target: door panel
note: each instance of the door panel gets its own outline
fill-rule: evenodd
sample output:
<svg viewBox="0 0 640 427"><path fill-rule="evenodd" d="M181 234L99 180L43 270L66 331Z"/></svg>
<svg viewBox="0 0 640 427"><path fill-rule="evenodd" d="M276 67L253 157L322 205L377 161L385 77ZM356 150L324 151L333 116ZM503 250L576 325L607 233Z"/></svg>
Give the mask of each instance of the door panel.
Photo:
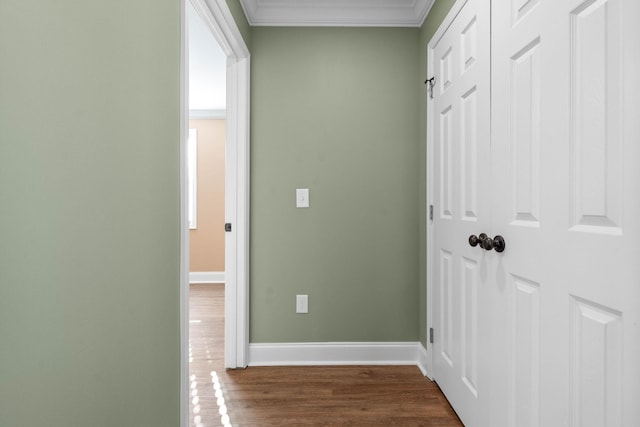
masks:
<svg viewBox="0 0 640 427"><path fill-rule="evenodd" d="M453 137L452 130L454 118L451 104L445 106L444 110L440 114L440 139L440 180L441 184L440 195L441 219L452 219L452 166Z"/></svg>
<svg viewBox="0 0 640 427"><path fill-rule="evenodd" d="M453 334L454 330L453 321L453 295L452 272L453 257L451 252L441 249L440 276L441 274L440 283L439 301L440 305L440 330L442 331L440 351L440 355L449 367L453 367Z"/></svg>
<svg viewBox="0 0 640 427"><path fill-rule="evenodd" d="M621 94L622 69L621 52L622 33L620 0L611 0L603 2L584 2L570 13L571 23L571 58L572 110L576 113L571 116L573 169L572 208L574 213L573 224L580 232L621 234L622 195L621 140L622 133Z"/></svg>
<svg viewBox="0 0 640 427"><path fill-rule="evenodd" d="M507 341L509 345L508 352L511 356L508 367L509 387L509 397L508 404L510 425L523 427L532 426L539 426L540 382L540 283L510 274L507 292L508 296L508 318L509 332Z"/></svg>
<svg viewBox="0 0 640 427"><path fill-rule="evenodd" d="M461 211L462 220L474 222L477 221L478 215L477 211L478 199L478 134L477 111L478 106L477 91L475 86L462 96L461 105L460 131L461 165Z"/></svg>
<svg viewBox="0 0 640 427"><path fill-rule="evenodd" d="M511 90L511 99L510 130L512 142L511 155L509 159L509 178L512 184L510 189L512 221L516 221L521 226L538 227L540 215L540 142L539 124L540 120L540 39L536 38L510 58Z"/></svg>
<svg viewBox="0 0 640 427"><path fill-rule="evenodd" d="M622 425L622 351L622 313L611 310L592 302L572 297L571 306L573 321L571 345L571 382L570 387L573 391L571 404L572 410L571 418L573 425L586 426L617 426Z"/></svg>
<svg viewBox="0 0 640 427"><path fill-rule="evenodd" d="M462 298L461 314L462 318L461 327L461 364L462 380L465 385L473 396L477 397L478 393L478 289L478 261L464 257L463 256L461 265L462 271Z"/></svg>
<svg viewBox="0 0 640 427"><path fill-rule="evenodd" d="M479 350L486 343L489 332L485 309L488 299L484 276L487 270L486 257L482 249L469 247L468 239L471 234L477 235L486 230L490 200L482 197L488 187L490 176L482 167L489 162L489 9L478 8L479 0L469 0L460 11L448 30L433 47L431 58L436 81L434 99L430 106L433 125L433 171L436 181L433 197L435 204L433 249L436 256L433 263L434 293L437 314L434 318L435 339L434 352L435 379L449 398L462 421L469 426L487 425L488 413L485 407L489 401L487 353Z"/></svg>

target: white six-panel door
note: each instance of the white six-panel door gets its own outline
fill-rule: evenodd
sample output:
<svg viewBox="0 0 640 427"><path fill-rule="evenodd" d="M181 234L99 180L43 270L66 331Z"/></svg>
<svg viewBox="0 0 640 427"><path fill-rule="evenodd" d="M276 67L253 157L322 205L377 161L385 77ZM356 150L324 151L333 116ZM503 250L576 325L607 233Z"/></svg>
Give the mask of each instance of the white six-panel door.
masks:
<svg viewBox="0 0 640 427"><path fill-rule="evenodd" d="M434 205L434 218L430 226L430 305L435 338L432 348L433 376L467 426L640 426L640 212L640 24L640 3L636 0L498 0L492 2L490 38L487 1L468 0L446 30L430 43L429 66L436 78L434 97L429 103L431 201ZM469 234L504 235L507 249L500 254L467 245Z"/></svg>
<svg viewBox="0 0 640 427"><path fill-rule="evenodd" d="M435 305L433 362L437 383L453 403L462 421L469 426L486 425L488 412L484 410L488 402L488 353L481 351L490 333L487 308L490 296L486 285L487 257L479 247L471 248L467 243L469 234L478 234L489 228L490 212L490 200L484 196L489 191L491 175L482 166L490 162L489 139L490 107L489 9L480 7L480 1L470 0L462 7L446 32L433 42L429 53L435 79L432 101L429 106L432 115L433 157L433 172L435 177L433 223L434 237L432 251L433 296Z"/></svg>
<svg viewBox="0 0 640 427"><path fill-rule="evenodd" d="M500 296L506 346L504 352L509 385L500 399L508 403L508 426L640 426L639 406L640 278L640 208L640 177L638 166L640 147L638 86L640 47L640 3L636 0L515 0L492 2L492 119L493 227L505 236L508 246L495 277Z"/></svg>

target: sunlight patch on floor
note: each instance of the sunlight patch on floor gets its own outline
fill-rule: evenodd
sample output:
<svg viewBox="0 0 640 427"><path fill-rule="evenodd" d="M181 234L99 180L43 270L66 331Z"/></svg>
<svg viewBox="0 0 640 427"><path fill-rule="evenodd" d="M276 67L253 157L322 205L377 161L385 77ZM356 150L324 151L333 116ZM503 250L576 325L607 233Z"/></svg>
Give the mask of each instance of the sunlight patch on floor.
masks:
<svg viewBox="0 0 640 427"><path fill-rule="evenodd" d="M197 427L202 427L201 416L199 415L200 411L199 399L198 392L196 377L195 375L190 375L190 386L192 399L191 400L192 407L192 411L194 415L194 422Z"/></svg>
<svg viewBox="0 0 640 427"><path fill-rule="evenodd" d="M224 427L230 427L232 426L223 394L222 387L217 374L214 370L211 373L211 379L217 400L217 403L221 417L221 422Z"/></svg>

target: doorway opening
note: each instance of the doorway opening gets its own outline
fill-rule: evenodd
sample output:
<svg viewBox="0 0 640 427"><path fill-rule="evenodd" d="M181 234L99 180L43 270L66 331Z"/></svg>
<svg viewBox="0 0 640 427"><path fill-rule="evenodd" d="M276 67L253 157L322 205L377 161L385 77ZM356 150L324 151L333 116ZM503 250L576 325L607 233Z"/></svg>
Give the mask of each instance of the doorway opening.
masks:
<svg viewBox="0 0 640 427"><path fill-rule="evenodd" d="M209 342L199 342L202 360L208 365L218 362L218 369L245 367L247 363L248 333L248 274L249 132L249 52L225 0L182 0L181 87L181 276L180 284L181 362L181 426L199 425L192 403L198 400L193 394L194 374L190 372L190 361L195 361L193 350L189 343L190 324L212 327L211 321L221 326L220 315L224 316L224 331L212 331L219 339ZM189 316L190 286L192 282L213 291L220 291L211 307L194 309L194 318ZM207 187L204 181L217 182L217 188L209 192L218 193L218 202L213 202L208 211L202 200L194 195L206 193ZM225 77L224 107L213 93L221 91L205 87L219 81ZM194 153L210 151L214 160L193 160L189 169L189 151ZM201 85L190 78L199 73L204 75L204 88L199 86L189 92L189 85ZM206 236L205 228L211 228L219 242L211 242ZM206 52L205 57L199 57L192 49ZM218 53L217 60L210 57L211 52ZM197 169L202 169L202 178L198 177ZM190 245L190 236L196 245ZM219 71L211 71L211 65ZM224 200L220 204L220 192ZM190 61L194 68L190 71Z"/></svg>
<svg viewBox="0 0 640 427"><path fill-rule="evenodd" d="M224 331L225 315L224 299L225 291L225 170L226 121L226 56L211 32L189 1L187 5L188 57L188 115L187 163L189 247L189 385L190 394L189 427L196 427L219 421L219 407L213 375L224 370L225 335Z"/></svg>

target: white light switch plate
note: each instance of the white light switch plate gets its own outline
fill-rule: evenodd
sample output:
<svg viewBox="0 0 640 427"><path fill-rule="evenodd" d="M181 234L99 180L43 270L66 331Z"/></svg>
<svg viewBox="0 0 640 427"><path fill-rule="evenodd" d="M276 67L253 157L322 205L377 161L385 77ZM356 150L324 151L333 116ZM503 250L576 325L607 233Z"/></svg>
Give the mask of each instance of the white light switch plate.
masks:
<svg viewBox="0 0 640 427"><path fill-rule="evenodd" d="M308 295L296 295L296 313L308 313Z"/></svg>
<svg viewBox="0 0 640 427"><path fill-rule="evenodd" d="M300 188L296 189L296 207L299 208L308 208L309 206L309 189L303 189Z"/></svg>

